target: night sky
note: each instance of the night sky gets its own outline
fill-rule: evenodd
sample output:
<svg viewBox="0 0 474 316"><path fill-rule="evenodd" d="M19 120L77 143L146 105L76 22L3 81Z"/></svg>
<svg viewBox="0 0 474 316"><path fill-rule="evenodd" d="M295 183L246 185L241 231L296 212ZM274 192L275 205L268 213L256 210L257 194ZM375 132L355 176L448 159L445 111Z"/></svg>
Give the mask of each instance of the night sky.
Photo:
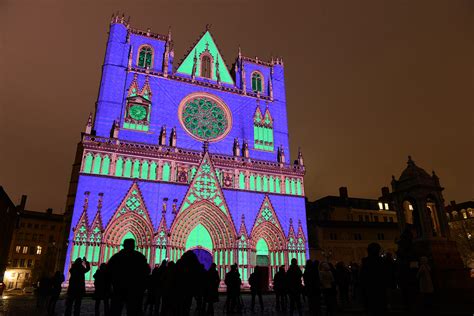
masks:
<svg viewBox="0 0 474 316"><path fill-rule="evenodd" d="M350 196L378 198L382 186L390 185L391 175L399 176L410 154L418 165L430 172L435 169L445 189L445 202L474 199L474 89L474 1L380 1L341 1L327 0L293 1L182 0L174 1L112 1L2 0L0 4L0 183L17 204L21 194L28 194L28 209L43 210L51 206L58 212L63 210L76 146L97 97L110 17L113 12L120 11L130 15L133 27L165 34L171 24L175 46L175 62L179 61L208 23L212 24L211 31L229 68L235 58L240 43L243 55L268 60L272 56L284 56L291 149L293 159L298 147L302 147L307 169L305 188L310 200L337 193L340 186L348 186Z"/></svg>

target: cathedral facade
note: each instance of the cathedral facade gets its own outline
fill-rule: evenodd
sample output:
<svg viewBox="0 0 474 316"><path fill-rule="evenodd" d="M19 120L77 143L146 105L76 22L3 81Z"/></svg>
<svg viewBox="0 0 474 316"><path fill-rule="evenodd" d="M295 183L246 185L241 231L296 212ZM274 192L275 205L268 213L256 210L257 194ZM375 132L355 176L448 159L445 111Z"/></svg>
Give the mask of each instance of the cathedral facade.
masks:
<svg viewBox="0 0 474 316"><path fill-rule="evenodd" d="M90 282L98 266L120 250L124 239L133 238L139 251L145 255L151 267L165 260L177 261L185 251L192 250L206 267L215 262L222 278L233 263L237 263L244 283L256 266L264 267L270 278L281 265L288 267L292 258L296 258L302 267L307 257L307 237L304 184L303 179L305 172L302 154L291 164L290 156L283 60L277 59L268 62L242 56L240 50L231 68L227 66L210 31L206 28L180 62L175 62L171 32L165 35L135 29L122 17L114 16L111 21L95 115L90 117L78 147L68 198L67 210L72 218L65 267L65 276L71 264L78 257L86 257L91 263L91 270L85 277Z"/></svg>

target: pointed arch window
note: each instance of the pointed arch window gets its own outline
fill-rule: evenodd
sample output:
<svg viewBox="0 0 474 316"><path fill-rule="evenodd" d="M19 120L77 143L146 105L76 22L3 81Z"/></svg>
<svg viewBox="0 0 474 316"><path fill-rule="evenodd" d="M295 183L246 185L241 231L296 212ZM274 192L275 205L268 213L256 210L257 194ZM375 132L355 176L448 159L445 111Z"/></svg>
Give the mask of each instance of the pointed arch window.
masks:
<svg viewBox="0 0 474 316"><path fill-rule="evenodd" d="M146 45L147 46L142 46L139 51L138 61L137 63L138 67L145 68L151 68L152 66L153 54L153 50L150 46Z"/></svg>
<svg viewBox="0 0 474 316"><path fill-rule="evenodd" d="M256 72L253 72L251 77L252 83L252 91L260 93L264 92L263 91L263 83L262 85L263 80L263 76L260 72L254 71Z"/></svg>
<svg viewBox="0 0 474 316"><path fill-rule="evenodd" d="M211 57L208 55L206 54L201 57L201 67L200 71L201 77L211 79Z"/></svg>
<svg viewBox="0 0 474 316"><path fill-rule="evenodd" d="M254 148L267 151L273 151L274 149L273 121L273 120L268 107L263 115L259 107L257 107L254 116Z"/></svg>

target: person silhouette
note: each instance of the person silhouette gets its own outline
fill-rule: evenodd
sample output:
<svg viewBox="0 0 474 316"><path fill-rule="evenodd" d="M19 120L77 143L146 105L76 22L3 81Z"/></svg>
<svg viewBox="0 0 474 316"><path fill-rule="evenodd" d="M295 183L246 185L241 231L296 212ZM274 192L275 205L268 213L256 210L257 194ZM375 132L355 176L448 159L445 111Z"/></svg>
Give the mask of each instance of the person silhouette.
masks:
<svg viewBox="0 0 474 316"><path fill-rule="evenodd" d="M70 316L72 312L73 304L74 306L74 316L79 316L81 307L82 299L85 293L85 275L90 269L90 264L85 257L83 259L77 258L72 265L69 271L70 275L66 301L65 316Z"/></svg>
<svg viewBox="0 0 474 316"><path fill-rule="evenodd" d="M184 316L189 315L193 297L195 297L197 292L198 284L198 278L199 272L198 272L201 267L201 265L196 255L193 251L186 251L176 263L176 273L178 293L179 304L177 304L178 310L178 315L182 315Z"/></svg>
<svg viewBox="0 0 474 316"><path fill-rule="evenodd" d="M64 276L60 271L56 271L54 275L51 279L51 296L49 301L47 311L48 309L48 315L54 315L55 313L55 309L57 301L58 301L61 290L61 286L64 281Z"/></svg>
<svg viewBox="0 0 474 316"><path fill-rule="evenodd" d="M205 281L206 285L205 290L205 301L207 305L207 312L206 310L207 315L212 316L214 315L214 303L219 301L218 291L220 282L220 278L217 269L216 270L217 265L213 262L206 274L206 278Z"/></svg>
<svg viewBox="0 0 474 316"><path fill-rule="evenodd" d="M286 309L286 305L287 285L287 281L286 277L285 266L282 265L274 276L273 287L276 297L276 310L279 311L285 311Z"/></svg>
<svg viewBox="0 0 474 316"><path fill-rule="evenodd" d="M230 271L226 274L225 278L225 282L227 289L226 308L227 312L234 312L236 305L240 310L241 306L239 299L240 299L240 290L241 282L240 273L238 272L238 268L237 264L233 264Z"/></svg>
<svg viewBox="0 0 474 316"><path fill-rule="evenodd" d="M292 258L290 266L287 273L287 278L288 290L290 301L290 315L292 315L296 306L297 311L300 316L302 315L302 309L300 297L302 292L302 283L301 281L302 277L302 273L300 268L297 264L297 258Z"/></svg>
<svg viewBox="0 0 474 316"><path fill-rule="evenodd" d="M162 307L161 314L166 316L171 315L177 315L177 298L178 294L177 285L176 268L176 264L171 260L167 265L165 271L164 269L162 286L163 290L162 295Z"/></svg>
<svg viewBox="0 0 474 316"><path fill-rule="evenodd" d="M335 279L330 264L327 262L322 262L320 265L320 269L319 273L322 293L324 301L326 308L326 315L330 316L334 314L335 308L337 304L337 293L335 285Z"/></svg>
<svg viewBox="0 0 474 316"><path fill-rule="evenodd" d="M150 272L150 268L148 264L145 256L141 253L135 250L135 239L125 239L123 243L123 249L111 257L107 265L107 270L113 289L112 293L111 312L112 316L121 315L124 305L129 316L133 315L138 316L142 315L142 305L143 297L146 285L146 279Z"/></svg>
<svg viewBox="0 0 474 316"><path fill-rule="evenodd" d="M154 294L154 315L157 315L156 316L160 314L160 310L163 292L163 278L166 268L167 264L167 260L163 260L160 266L153 269L151 277L152 281L152 287Z"/></svg>
<svg viewBox="0 0 474 316"><path fill-rule="evenodd" d="M264 306L262 297L263 287L263 282L264 282L260 267L257 266L251 274L248 281L250 286L252 300L251 298L251 309L253 313L255 306L255 300L256 296L258 296L260 308L262 312L264 310Z"/></svg>
<svg viewBox="0 0 474 316"><path fill-rule="evenodd" d="M108 279L107 272L107 265L104 263L102 263L97 271L93 274L95 291L94 293L95 305L95 315L98 316L100 315L100 302L103 301L104 309L104 315L108 315L109 311L110 284L110 280Z"/></svg>
<svg viewBox="0 0 474 316"><path fill-rule="evenodd" d="M368 315L385 315L386 312L387 302L386 292L388 284L387 279L387 270L383 259L380 255L381 247L378 243L370 243L367 249L368 253L367 257L363 258L360 275L360 279L366 308Z"/></svg>
<svg viewBox="0 0 474 316"><path fill-rule="evenodd" d="M308 300L309 311L315 315L320 314L320 297L321 293L320 288L320 281L318 267L318 262L313 263L311 260L307 260L304 273L303 274L303 278L305 286L305 295L307 296Z"/></svg>
<svg viewBox="0 0 474 316"><path fill-rule="evenodd" d="M204 315L205 311L206 304L205 300L206 282L206 278L207 272L203 264L199 264L199 266L196 272L198 274L195 276L196 280L195 294L194 296L196 303L196 310L198 315Z"/></svg>

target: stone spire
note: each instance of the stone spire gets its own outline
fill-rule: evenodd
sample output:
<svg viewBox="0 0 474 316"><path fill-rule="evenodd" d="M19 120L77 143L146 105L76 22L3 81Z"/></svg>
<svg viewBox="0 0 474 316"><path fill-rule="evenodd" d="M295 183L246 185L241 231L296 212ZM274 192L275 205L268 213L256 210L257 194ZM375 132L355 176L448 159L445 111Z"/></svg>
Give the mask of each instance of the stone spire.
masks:
<svg viewBox="0 0 474 316"><path fill-rule="evenodd" d="M285 164L286 160L285 159L285 155L284 150L282 144L279 148L278 146L277 157L277 161L281 164Z"/></svg>
<svg viewBox="0 0 474 316"><path fill-rule="evenodd" d="M85 134L86 134L90 135L92 132L92 113L90 113L88 119L85 130Z"/></svg>
<svg viewBox="0 0 474 316"><path fill-rule="evenodd" d="M298 165L303 166L304 166L304 162L303 155L301 149L301 147L299 147L298 150Z"/></svg>
<svg viewBox="0 0 474 316"><path fill-rule="evenodd" d="M159 141L159 145L166 146L166 125L163 125L161 128Z"/></svg>
<svg viewBox="0 0 474 316"><path fill-rule="evenodd" d="M248 144L247 140L244 140L243 143L242 154L244 158L249 158L249 151Z"/></svg>
<svg viewBox="0 0 474 316"><path fill-rule="evenodd" d="M111 134L110 137L116 139L118 138L119 132L119 125L117 120L114 120L111 130Z"/></svg>
<svg viewBox="0 0 474 316"><path fill-rule="evenodd" d="M216 70L216 74L217 84L220 85L221 81L219 67L219 55L217 55L216 58L216 66L215 64Z"/></svg>
<svg viewBox="0 0 474 316"><path fill-rule="evenodd" d="M176 147L177 140L176 127L173 127L171 132L170 139L170 146L172 147Z"/></svg>
<svg viewBox="0 0 474 316"><path fill-rule="evenodd" d="M193 65L192 72L192 78L193 82L195 80L197 65L197 51L195 48L194 53Z"/></svg>
<svg viewBox="0 0 474 316"><path fill-rule="evenodd" d="M239 143L238 138L234 138L233 151L233 155L236 157L240 156L240 147Z"/></svg>
<svg viewBox="0 0 474 316"><path fill-rule="evenodd" d="M132 56L133 50L133 46L131 45L130 47L128 61L128 70L130 71L132 67L132 60L133 60Z"/></svg>
<svg viewBox="0 0 474 316"><path fill-rule="evenodd" d="M168 35L167 38L165 46L165 49L163 61L163 76L166 77L168 76L169 54L170 55L171 36L171 27L169 27Z"/></svg>

